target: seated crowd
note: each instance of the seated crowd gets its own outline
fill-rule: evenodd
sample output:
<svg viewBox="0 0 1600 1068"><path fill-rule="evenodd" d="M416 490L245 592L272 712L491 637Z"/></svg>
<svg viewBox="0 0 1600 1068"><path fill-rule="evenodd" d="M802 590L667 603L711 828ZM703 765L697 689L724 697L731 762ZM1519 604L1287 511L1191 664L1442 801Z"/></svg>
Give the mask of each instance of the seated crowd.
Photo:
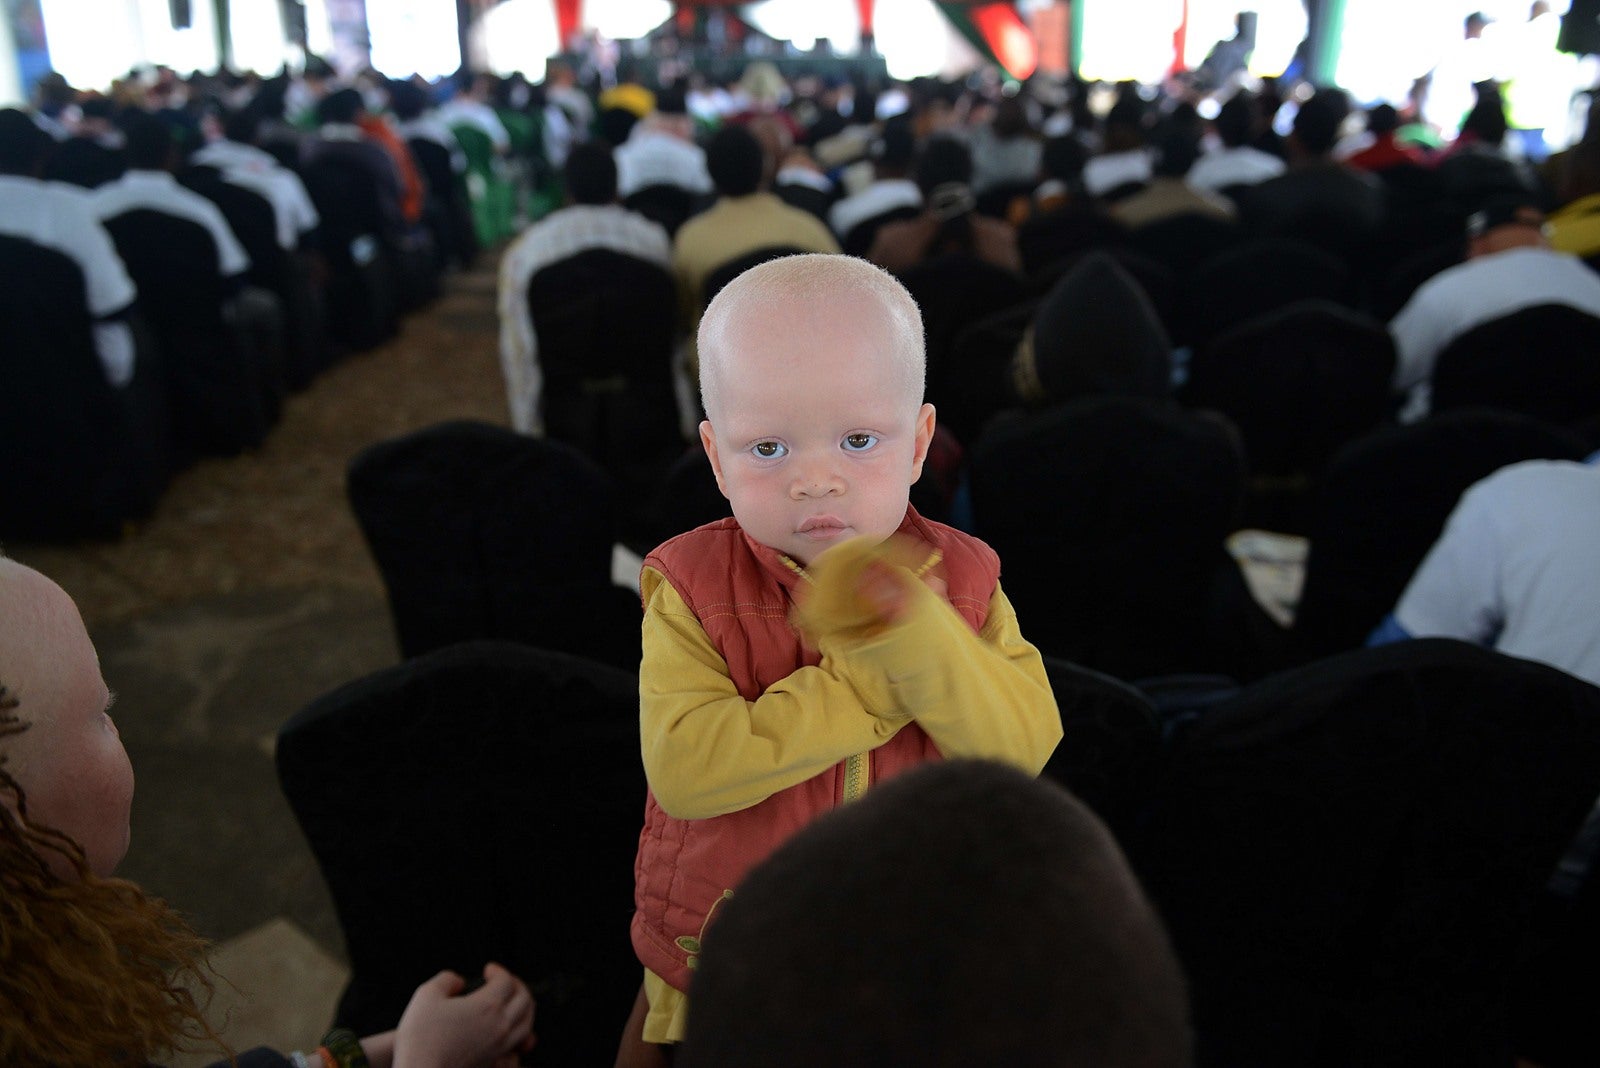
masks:
<svg viewBox="0 0 1600 1068"><path fill-rule="evenodd" d="M1369 671L1495 670L1418 641L1414 654L1361 648L1438 635L1558 668L1517 682L1591 708L1600 679L1600 494L1600 237L1589 219L1600 190L1600 109L1581 142L1535 169L1511 151L1500 92L1486 83L1453 142L1438 144L1407 101L1358 112L1340 89L1237 91L1208 121L1195 101L1117 86L1099 115L1084 84L837 84L756 65L731 84L581 86L555 63L544 85L477 75L439 86L310 68L298 79L226 75L56 99L37 113L0 112L0 234L68 259L80 347L96 371L94 408L139 446L101 435L102 455L76 458L83 500L50 516L63 473L19 463L0 535L56 537L108 532L149 509L176 463L259 445L283 400L343 352L376 344L437 290L439 273L499 244L500 353L511 427L587 455L616 492L616 540L642 554L692 525L728 516L728 479L702 405L702 319L734 279L771 259L843 251L892 272L922 311L930 416L910 497L917 513L981 538L999 552L1016 618L1043 657L1073 746L1066 678L1080 669L1138 707L1176 782L1199 783L1229 744L1206 732L1211 708L1247 749L1259 705L1345 656ZM676 940L696 974L693 1014L672 998L675 1056L688 1064L1215 1065L1242 1029L1185 916L1181 881L1138 818L1107 827L1070 796L994 766L958 762L916 773L798 834L717 902L716 938ZM156 964L197 964L197 944L134 886L109 879L126 843L126 803L99 797L92 813L61 797L70 769L46 759L87 702L103 749L119 752L88 642L67 598L43 577L0 559L0 670L1 844L39 898L106 895L84 924L134 925ZM532 1048L532 1002L519 979L491 964L477 993L452 974L418 987L395 1032L362 1040L373 1063L510 1063ZM206 1030L189 996L140 972L127 977L135 1064ZM1405 1024L1362 1017L1352 998L1316 1020L1276 1019L1261 1034L1318 1034L1318 1063L1361 1063ZM1296 544L1302 585L1284 615L1268 615L1238 535L1252 528ZM1592 841L1563 860L1582 889L1544 890L1555 856L1528 853L1516 914L1590 909ZM1485 1025L1484 1049L1582 1064L1524 1004ZM1597 758L1562 781L1592 803L1600 749L1577 727L1572 751ZM1553 787L1546 813L1563 845L1582 817ZM1512 932L1495 959L1530 975L1536 963ZM618 1065L660 1064L667 1053L624 1039ZM408 1055L431 1031L463 1044ZM486 626L457 640L515 637ZM818 359L848 385L855 369ZM1173 944L1157 917L1173 904Z"/></svg>

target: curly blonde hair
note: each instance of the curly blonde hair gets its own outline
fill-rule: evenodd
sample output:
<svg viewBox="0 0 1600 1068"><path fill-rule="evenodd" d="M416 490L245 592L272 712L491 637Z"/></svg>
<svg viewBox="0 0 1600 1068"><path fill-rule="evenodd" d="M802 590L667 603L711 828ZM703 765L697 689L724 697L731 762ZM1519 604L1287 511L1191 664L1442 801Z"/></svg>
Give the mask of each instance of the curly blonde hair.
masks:
<svg viewBox="0 0 1600 1068"><path fill-rule="evenodd" d="M65 834L29 820L24 789L5 768L5 755L0 751L0 1063L8 1066L143 1065L170 1051L211 1042L231 1061L233 1056L202 1014L213 988L204 959L209 946L171 907L127 880L94 876L81 846ZM17 712L18 702L0 683L0 742L28 728ZM77 878L65 881L51 869L50 854L66 858Z"/></svg>

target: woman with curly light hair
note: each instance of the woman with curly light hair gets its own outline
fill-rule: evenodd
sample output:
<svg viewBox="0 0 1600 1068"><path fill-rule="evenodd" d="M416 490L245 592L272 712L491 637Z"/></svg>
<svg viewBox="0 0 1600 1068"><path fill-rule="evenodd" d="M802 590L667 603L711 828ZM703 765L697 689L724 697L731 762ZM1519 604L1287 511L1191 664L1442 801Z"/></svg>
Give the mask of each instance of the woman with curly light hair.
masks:
<svg viewBox="0 0 1600 1068"><path fill-rule="evenodd" d="M13 1068L125 1065L143 1066L172 1051L207 1044L228 1052L202 1014L209 992L204 942L168 904L112 874L128 849L134 774L108 711L112 700L78 610L62 589L37 572L0 556L0 1064ZM533 1001L521 980L491 963L481 988L462 997L463 978L446 971L418 987L395 1031L362 1039L335 1032L312 1054L279 1055L260 1049L227 1061L252 1066L368 1064L409 1068L479 1065L511 1066L532 1043Z"/></svg>

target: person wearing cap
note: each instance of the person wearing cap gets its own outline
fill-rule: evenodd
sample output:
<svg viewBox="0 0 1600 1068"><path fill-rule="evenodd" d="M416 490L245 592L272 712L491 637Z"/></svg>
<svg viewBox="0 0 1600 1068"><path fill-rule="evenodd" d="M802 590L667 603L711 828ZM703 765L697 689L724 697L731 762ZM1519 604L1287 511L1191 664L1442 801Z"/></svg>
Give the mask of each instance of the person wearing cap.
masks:
<svg viewBox="0 0 1600 1068"><path fill-rule="evenodd" d="M713 182L707 167L705 151L695 142L693 122L688 113L684 92L679 86L664 89L650 100L653 110L640 117L624 142L616 147L615 156L618 172L619 196L624 199L648 187L663 185L680 188L698 196L713 192ZM626 98L614 100L608 96L602 98L602 106L615 106L631 111L633 107Z"/></svg>
<svg viewBox="0 0 1600 1068"><path fill-rule="evenodd" d="M1550 248L1543 213L1532 199L1517 193L1494 198L1467 219L1467 261L1439 273L1421 286L1390 323L1397 356L1392 388L1406 398L1399 419L1407 423L1422 419L1431 411L1431 378L1438 355L1459 336L1476 327L1530 307L1558 303L1600 317L1600 277L1576 257Z"/></svg>

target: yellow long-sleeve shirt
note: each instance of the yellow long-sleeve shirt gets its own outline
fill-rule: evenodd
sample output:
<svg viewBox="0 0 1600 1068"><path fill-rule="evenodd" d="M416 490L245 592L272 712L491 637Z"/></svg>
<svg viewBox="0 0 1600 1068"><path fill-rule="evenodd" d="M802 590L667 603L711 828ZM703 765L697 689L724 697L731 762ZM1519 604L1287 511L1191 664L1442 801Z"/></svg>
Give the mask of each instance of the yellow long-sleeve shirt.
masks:
<svg viewBox="0 0 1600 1068"><path fill-rule="evenodd" d="M745 701L729 676L727 666L685 600L661 573L647 566L640 577L645 608L641 678L641 740L645 772L657 801L667 814L684 819L706 818L746 808L843 762L869 753L914 720L945 756L1001 759L1037 775L1062 737L1059 714L1038 651L1022 637L1012 605L996 584L982 630L976 633L937 593L907 575L908 609L896 624L865 636L844 611L814 611L819 605L844 605L849 599L836 585L853 580L847 567L821 568L815 575L807 627L822 660L770 684L756 701ZM646 1041L665 1042L681 1040L687 998L648 970Z"/></svg>

